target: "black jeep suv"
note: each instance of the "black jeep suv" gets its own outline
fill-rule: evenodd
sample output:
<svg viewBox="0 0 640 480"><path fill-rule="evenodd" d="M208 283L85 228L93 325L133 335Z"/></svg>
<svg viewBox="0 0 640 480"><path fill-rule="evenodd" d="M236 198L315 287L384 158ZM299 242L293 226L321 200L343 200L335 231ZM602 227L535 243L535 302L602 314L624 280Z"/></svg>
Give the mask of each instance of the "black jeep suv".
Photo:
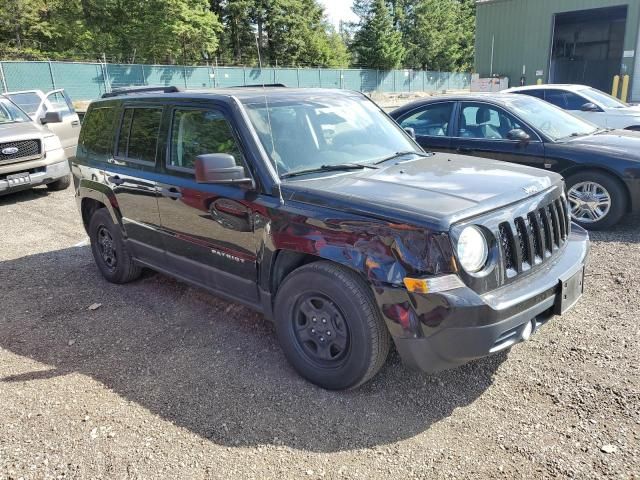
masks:
<svg viewBox="0 0 640 480"><path fill-rule="evenodd" d="M172 88L119 91L91 104L84 121L77 154L72 167L78 203L98 267L107 280L120 284L134 280L146 266L255 308L274 321L285 356L302 376L328 389L354 388L371 378L385 362L392 340L406 365L430 372L454 367L522 342L555 314L562 314L581 297L584 267L589 248L587 232L570 222L563 180L559 175L528 167L446 153L426 154L400 127L364 95L347 91L256 88L184 92Z"/></svg>

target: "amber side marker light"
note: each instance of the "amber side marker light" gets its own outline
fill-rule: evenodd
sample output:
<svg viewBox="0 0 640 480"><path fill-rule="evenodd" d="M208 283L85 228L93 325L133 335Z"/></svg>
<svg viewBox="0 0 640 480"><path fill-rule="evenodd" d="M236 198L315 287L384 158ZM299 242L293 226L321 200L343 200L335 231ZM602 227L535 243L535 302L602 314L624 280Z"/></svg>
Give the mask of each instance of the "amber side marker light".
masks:
<svg viewBox="0 0 640 480"><path fill-rule="evenodd" d="M464 284L457 275L446 275L445 276L426 278L418 278L404 277L403 282L408 291L414 293L419 293L423 294L430 293L437 293L463 287Z"/></svg>

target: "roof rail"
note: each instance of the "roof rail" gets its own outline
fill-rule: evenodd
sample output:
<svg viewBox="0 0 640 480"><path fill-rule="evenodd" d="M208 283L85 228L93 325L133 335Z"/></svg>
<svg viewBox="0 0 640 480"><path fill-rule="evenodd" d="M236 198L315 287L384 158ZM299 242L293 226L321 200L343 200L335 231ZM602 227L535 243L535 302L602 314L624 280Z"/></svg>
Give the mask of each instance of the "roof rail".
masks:
<svg viewBox="0 0 640 480"><path fill-rule="evenodd" d="M109 98L118 96L123 95L143 93L157 92L164 93L174 93L184 91L178 87L174 86L143 86L141 87L127 87L114 89L110 92L104 93L100 98Z"/></svg>
<svg viewBox="0 0 640 480"><path fill-rule="evenodd" d="M238 85L230 87L228 88L288 88L287 85L280 83L274 83L270 84L256 84Z"/></svg>

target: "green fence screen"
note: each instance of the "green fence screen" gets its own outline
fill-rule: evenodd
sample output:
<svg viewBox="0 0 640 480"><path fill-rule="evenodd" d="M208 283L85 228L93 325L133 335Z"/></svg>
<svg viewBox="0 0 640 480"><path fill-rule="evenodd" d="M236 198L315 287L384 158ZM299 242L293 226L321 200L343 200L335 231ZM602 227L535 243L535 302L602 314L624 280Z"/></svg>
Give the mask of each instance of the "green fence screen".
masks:
<svg viewBox="0 0 640 480"><path fill-rule="evenodd" d="M130 86L159 85L174 85L188 89L225 87L280 83L290 87L307 87L348 89L366 92L426 92L470 89L471 74L427 71L403 70L384 71L367 69L259 68L246 67L178 66L131 64L113 64L68 62L4 61L0 64L0 91L14 91L32 89L49 90L64 87L73 100L92 100L113 89Z"/></svg>

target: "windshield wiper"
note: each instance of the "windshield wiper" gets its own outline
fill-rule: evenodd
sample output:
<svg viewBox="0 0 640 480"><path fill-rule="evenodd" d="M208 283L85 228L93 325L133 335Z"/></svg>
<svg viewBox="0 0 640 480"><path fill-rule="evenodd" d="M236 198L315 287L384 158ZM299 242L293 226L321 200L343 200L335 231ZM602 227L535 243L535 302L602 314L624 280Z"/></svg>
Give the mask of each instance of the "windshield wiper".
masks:
<svg viewBox="0 0 640 480"><path fill-rule="evenodd" d="M314 168L301 170L290 172L285 173L280 176L282 179L305 175L309 174L326 172L337 171L359 170L368 168L371 169L376 169L380 168L373 165L357 163L341 163L343 164L324 165Z"/></svg>
<svg viewBox="0 0 640 480"><path fill-rule="evenodd" d="M402 151L394 153L394 154L374 162L374 165L378 165L388 161L412 154L422 157L429 157L433 155L433 154L415 151Z"/></svg>

